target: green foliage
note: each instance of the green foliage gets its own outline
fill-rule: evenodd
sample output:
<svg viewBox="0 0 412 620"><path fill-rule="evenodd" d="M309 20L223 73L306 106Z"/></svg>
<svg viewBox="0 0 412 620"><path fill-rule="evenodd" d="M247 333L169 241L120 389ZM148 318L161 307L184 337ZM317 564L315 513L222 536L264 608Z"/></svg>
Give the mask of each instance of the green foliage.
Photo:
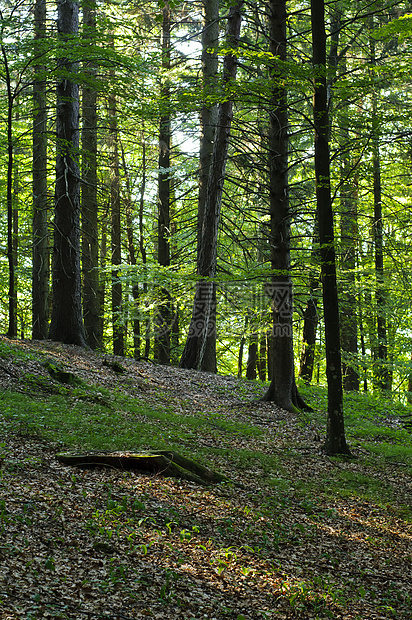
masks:
<svg viewBox="0 0 412 620"><path fill-rule="evenodd" d="M216 81L205 88L201 81L200 14L195 10L188 21L183 5L168 2L177 25L172 31L171 70L161 68L160 36L164 1L131 6L116 2L99 12L95 30L84 29L78 36L59 41L51 25L53 16L48 14L46 37L33 43L31 4L24 2L8 2L2 7L0 75L1 91L5 96L9 80L12 98L14 167L13 174L13 205L19 214L17 268L19 333L27 336L31 325L31 212L32 112L31 89L33 77L44 78L47 86L48 128L54 125L53 85L61 74L55 60L64 57L77 61L76 82L94 89L98 96L98 205L101 290L106 287L103 309L104 344L106 351L112 349L113 321L108 293L113 269L107 247L110 216L112 137L109 130L112 108L108 96L116 98L117 148L122 160L119 182L122 218L122 262L117 275L123 287L123 305L118 320L126 329L126 354L147 355L143 334L151 339L149 357L154 358L155 320L162 300L158 290L167 288L173 301L179 329L172 347L172 362L177 364L187 336L196 272L199 112L203 104L214 105L232 95L235 100L235 113L225 187L218 252L218 289L217 346L219 371L237 375L240 343L244 341L243 373L249 336L268 332L272 321L270 301L262 296L262 286L269 277L268 208L269 193L267 151L268 118L274 85L287 88L289 105L289 192L292 211L292 271L295 299L294 323L296 352L300 351L302 315L309 296L310 275L318 269L312 249L315 194L313 174L313 132L311 114L313 71L310 64L309 7L291 8L287 19L290 43L287 61L280 63L269 50L267 30L253 12L244 12L237 81L225 89L221 79L221 59L231 48L221 35L218 47L219 69ZM357 7L331 7L331 31L335 9L346 14L338 29L328 33L328 48L333 52L332 37L337 44L337 65L316 70L327 75L330 94L332 172L340 296L353 295L356 301L358 352L344 352L343 359L355 367L371 389L382 364L390 369L393 389L406 391L410 372L411 328L410 304L408 212L411 203L410 172L410 16L396 14L384 4L371 13L361 4ZM389 357L385 362L377 361L376 290L373 229L374 172L372 128L378 128L383 198L385 317L387 324ZM172 222L169 233L172 266L160 269L157 263L157 191L159 122L166 113L172 115L173 145L169 172L173 187L170 198ZM355 265L353 283L344 260L346 248L341 222L348 194L356 205ZM8 137L5 123L0 123L0 202L5 206ZM5 254L0 261L0 321L5 332L8 308L7 290L8 270ZM320 322L315 356L322 382L325 374L324 347ZM54 136L49 129L49 207L52 212ZM2 208L0 250L6 250L6 208ZM139 351L133 337L132 326L139 322L140 332ZM161 85L168 84L170 94L161 96ZM130 245L134 244L136 264L132 264ZM3 96L1 118L8 117ZM319 317L323 305L317 290ZM84 165L88 154L79 152ZM371 63L372 43L376 62ZM96 75L86 69L96 67Z"/></svg>
<svg viewBox="0 0 412 620"><path fill-rule="evenodd" d="M38 618L47 608L55 618L63 610L49 593L64 588L74 558L82 570L88 562L100 570L83 572L76 582L83 592L98 594L95 600L107 602L120 599L132 607L148 600L169 615L196 603L197 592L208 592L201 600L202 610L219 595L219 588L211 596L210 581L226 585L216 611L206 612L220 618L249 618L251 593L264 591L268 606L254 612L257 618L273 618L273 610L301 618L335 618L342 610L367 605L390 617L408 618L411 595L390 578L392 569L398 571L399 556L381 550L388 544L400 554L404 551L396 539L397 528L412 521L410 507L402 505L395 468L410 467L412 450L408 432L392 423L411 408L378 395L347 394L348 434L357 458L350 461L324 456L317 442L309 440L306 432L324 428L326 389L302 386L306 398L316 405L316 411L297 417L288 415L266 416L267 406L201 409L179 401L154 408L118 391L84 384L77 389L63 384L64 393L52 395L4 392L0 395L0 428L6 444L34 446L34 454L24 457L19 448L14 459L7 448L0 486L8 484L14 493L17 481L26 497L20 502L20 496L0 500L0 531L13 530L13 536L3 536L2 560L12 563L27 557L24 574L42 581L43 587L25 603ZM237 486L228 483L209 489L122 472L104 472L46 469L38 452L44 449L44 439L53 442L52 447L127 449L159 446L182 451L182 445L200 460L214 461L236 473ZM231 382L233 403L246 396L245 382ZM28 553L37 535L43 554L40 559ZM79 608L68 607L68 615L80 615ZM234 584L235 596L228 596L228 583ZM388 577L383 588L380 577L383 570ZM215 399L229 394L215 389ZM119 374L116 378L121 386L126 374ZM150 394L150 402L165 394ZM55 476L45 489L46 476ZM193 578L193 565L202 570ZM88 611L95 611L89 600ZM100 393L101 401L93 401Z"/></svg>

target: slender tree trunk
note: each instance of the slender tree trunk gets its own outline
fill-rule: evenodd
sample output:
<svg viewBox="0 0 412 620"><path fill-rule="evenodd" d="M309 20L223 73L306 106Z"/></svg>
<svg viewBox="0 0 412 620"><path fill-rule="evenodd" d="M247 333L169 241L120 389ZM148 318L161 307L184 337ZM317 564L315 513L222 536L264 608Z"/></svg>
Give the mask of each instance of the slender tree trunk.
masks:
<svg viewBox="0 0 412 620"><path fill-rule="evenodd" d="M242 335L239 345L238 360L238 369L237 376L240 380L241 379L243 375L243 362L244 348L246 340L244 335ZM247 323L246 321L245 330L247 329Z"/></svg>
<svg viewBox="0 0 412 620"><path fill-rule="evenodd" d="M367 365L365 361L366 356L365 335L362 307L362 299L360 296L359 303L359 328L360 336L361 352L363 363L362 362L363 376L363 390L366 394L368 390L367 369Z"/></svg>
<svg viewBox="0 0 412 620"><path fill-rule="evenodd" d="M349 179L350 161L348 147L349 139L347 121L343 119L341 134L344 142L341 148L342 155L341 166L341 177L342 181L341 188L341 267L345 277L344 288L341 293L340 317L341 339L342 350L350 357L357 358L357 321L355 287L356 249L356 199ZM328 81L328 103L329 119L333 108L333 86L338 70L346 74L346 63L344 55L340 60L338 52L342 18L342 10L337 4L333 9L331 24L331 42L329 54L329 67L333 70ZM344 359L342 366L344 387L349 390L359 390L359 378L353 364L347 363Z"/></svg>
<svg viewBox="0 0 412 620"><path fill-rule="evenodd" d="M3 44L2 43L1 49L5 73L7 106L7 156L6 187L7 227L7 252L9 281L8 294L8 323L7 336L10 338L15 338L17 334L16 295L17 295L15 277L15 263L13 237L13 158L14 153L13 140L13 110L15 98L12 89L12 77L9 70L7 54Z"/></svg>
<svg viewBox="0 0 412 620"><path fill-rule="evenodd" d="M267 337L265 333L261 333L259 340L259 350L257 364L257 368L259 380L263 382L266 381L267 363L268 348L267 347Z"/></svg>
<svg viewBox="0 0 412 620"><path fill-rule="evenodd" d="M19 166L18 151L16 147L14 147L13 164L13 195L12 200L13 204L12 215L12 236L14 284L13 309L13 315L15 318L16 334L17 336L18 324L18 299L17 295L18 281L18 272L17 274L19 255L19 199L20 189ZM16 121L19 121L18 102L17 100Z"/></svg>
<svg viewBox="0 0 412 620"><path fill-rule="evenodd" d="M382 189L381 184L381 166L379 142L380 134L380 122L378 116L378 108L377 95L374 84L372 95L372 149L373 183L374 212L373 229L373 234L375 257L376 291L375 295L376 313L377 342L374 348L374 382L377 387L384 390L390 390L390 381L388 367L388 347L386 317L386 294L384 280L383 245ZM374 81L374 70L376 66L375 41L371 36L370 43L370 64L372 68L372 80ZM370 19L370 29L374 28L373 15Z"/></svg>
<svg viewBox="0 0 412 620"><path fill-rule="evenodd" d="M336 273L336 265L330 180L329 127L326 73L326 40L324 0L311 0L311 19L314 77L314 100L313 104L315 136L315 166L317 209L319 232L321 270L322 280L325 330L326 368L328 387L328 413L325 449L328 454L350 454L346 441L344 426L342 378L340 347L339 312Z"/></svg>
<svg viewBox="0 0 412 620"><path fill-rule="evenodd" d="M132 196L129 172L127 166L124 150L122 143L120 142L122 162L122 166L125 177L126 191L126 229L128 248L129 264L135 267L137 264L137 251L134 238L132 210ZM134 302L134 307L135 313L133 319L133 346L135 359L140 359L141 335L140 322L138 314L139 310L140 295L139 284L136 278L132 286L132 294Z"/></svg>
<svg viewBox="0 0 412 620"><path fill-rule="evenodd" d="M40 64L34 66L33 95L33 188L32 255L32 338L41 340L47 338L48 326L49 266L49 246L48 223L47 192L47 120L45 67ZM36 56L42 51L38 49L46 35L46 0L36 0L34 7L34 46Z"/></svg>
<svg viewBox="0 0 412 620"><path fill-rule="evenodd" d="M246 372L246 379L251 380L255 380L257 376L256 369L257 365L258 347L258 333L251 333L249 337L248 354Z"/></svg>
<svg viewBox="0 0 412 620"><path fill-rule="evenodd" d="M273 333L273 329L272 329L267 332L268 352L267 364L268 372L268 380L271 381L274 377L274 370L273 357L274 359L273 350L273 340L274 342Z"/></svg>
<svg viewBox="0 0 412 620"><path fill-rule="evenodd" d="M100 274L99 281L98 297L99 305L99 326L98 331L102 336L102 348L104 348L103 343L104 343L105 319L105 306L107 283L107 279L106 272L108 264L108 234L107 230L109 226L110 214L110 200L102 217L100 228L101 228L100 237L101 239L99 251L99 270Z"/></svg>
<svg viewBox="0 0 412 620"><path fill-rule="evenodd" d="M309 279L309 295L307 300L303 318L302 354L301 354L299 375L308 386L312 381L316 348L316 336L319 319L318 310L318 304L321 285L318 273L319 255L319 238L317 221L315 221L313 235L311 256L312 264Z"/></svg>
<svg viewBox="0 0 412 620"><path fill-rule="evenodd" d="M170 166L171 133L170 94L169 76L170 64L170 22L171 16L170 5L166 1L163 11L162 34L162 66L165 76L161 91L161 99L166 107L161 116L159 134L159 162L158 185L158 264L166 268L170 266L170 240L171 228L170 213L171 191ZM163 286L160 290L160 305L156 319L156 357L160 364L170 364L170 343L172 310L170 292Z"/></svg>
<svg viewBox="0 0 412 620"><path fill-rule="evenodd" d="M213 143L217 120L218 106L205 104L201 107L200 120L199 178L198 217L198 241L197 246L199 254L202 241L202 228L205 206L207 187L213 152ZM213 90L216 84L218 65L217 49L219 41L219 0L203 0L202 58L202 69L204 100L207 101L207 97ZM204 371L217 372L216 349L216 330L212 329L207 338L204 353L200 368ZM216 286L214 286L210 320L212 324L216 324Z"/></svg>
<svg viewBox="0 0 412 620"><path fill-rule="evenodd" d="M318 300L316 294L316 286L319 282L311 278L310 287L310 293L306 305L303 318L304 322L303 326L302 351L300 362L300 366L299 377L308 385L311 383L313 375L316 346L316 335L319 317L318 316Z"/></svg>
<svg viewBox="0 0 412 620"><path fill-rule="evenodd" d="M82 316L80 254L80 178L78 162L79 134L79 86L66 76L77 72L77 65L68 58L62 58L59 62L59 68L62 74L57 86L56 139L57 143L54 232L53 267L53 302L49 338L61 342L86 346ZM78 3L72 0L58 0L58 11L57 26L60 45L72 50L73 36L78 34Z"/></svg>
<svg viewBox="0 0 412 620"><path fill-rule="evenodd" d="M373 184L374 206L374 224L373 228L374 238L376 285L376 292L375 296L376 308L377 344L375 348L375 357L374 361L375 369L375 381L377 386L383 390L390 390L390 381L388 369L388 350L386 316L386 294L384 280L383 245L382 189L381 188L381 171L376 97L373 93Z"/></svg>
<svg viewBox="0 0 412 620"><path fill-rule="evenodd" d="M408 378L407 398L407 400L408 404L412 404L412 372L410 372ZM410 362L412 366L412 355L411 353Z"/></svg>
<svg viewBox="0 0 412 620"><path fill-rule="evenodd" d="M313 375L316 346L316 333L319 320L318 309L319 294L321 287L321 283L318 275L319 253L318 247L319 243L318 224L315 219L311 255L312 261L309 282L309 295L307 300L303 318L303 328L302 349L299 375L308 386L312 380ZM332 15L330 27L331 35L331 40L328 61L328 65L331 70L327 82L327 96L329 112L331 114L333 107L333 84L336 77L338 62L338 51L341 16L341 12L339 8L335 7Z"/></svg>
<svg viewBox="0 0 412 620"><path fill-rule="evenodd" d="M268 141L269 151L270 217L270 231L269 236L271 255L272 283L265 288L273 302L272 365L272 376L269 388L262 400L274 402L283 409L294 412L300 407L306 406L298 393L295 381L292 316L293 312L292 287L290 257L290 220L288 176L288 132L287 93L286 88L282 85L283 77L275 62L272 71L273 87L272 91ZM281 63L286 61L287 55L286 21L287 17L286 0L270 0L270 51Z"/></svg>
<svg viewBox="0 0 412 620"><path fill-rule="evenodd" d="M344 278L344 288L341 294L341 309L340 313L342 350L354 359L358 356L358 342L357 333L358 329L357 308L357 303L355 291L356 283L355 273L356 267L357 212L357 197L354 185L348 180L350 167L349 151L345 148L343 152L342 163L341 217L341 267ZM344 361L342 365L344 386L346 390L359 391L359 376L354 363Z"/></svg>
<svg viewBox="0 0 412 620"><path fill-rule="evenodd" d="M122 263L121 248L121 211L120 178L118 142L117 105L115 96L111 95L109 98L109 114L111 157L110 203L111 205L111 262L113 267L112 272L112 283L111 287L112 297L112 303L113 351L114 355L124 356L124 328L121 315L122 311L123 299L122 283L119 276L119 270L116 268Z"/></svg>
<svg viewBox="0 0 412 620"><path fill-rule="evenodd" d="M97 175L97 92L93 85L84 85L82 89L82 187L81 196L83 298L83 311L87 345L94 349L102 348L102 341L103 335L100 329L100 322L99 318L100 308L98 291L99 287L99 251L98 228ZM96 0L85 0L83 7L83 36L85 40L95 41L96 36ZM92 80L96 78L97 70L95 63L89 62L84 67L84 71Z"/></svg>
<svg viewBox="0 0 412 620"><path fill-rule="evenodd" d="M219 104L218 116L214 142L214 146L208 181L201 234L201 244L198 255L197 268L198 281L196 287L192 317L186 344L180 362L181 367L200 369L203 361L207 339L216 328L213 319L216 296L213 280L216 274L217 256L217 240L220 221L221 201L227 160L233 109L233 102L230 96L226 100ZM242 0L237 0L230 8L226 33L227 41L232 50L237 48L240 34ZM224 60L223 73L224 85L231 88L236 77L237 69L237 58L233 55L227 55Z"/></svg>
<svg viewBox="0 0 412 620"><path fill-rule="evenodd" d="M139 247L144 269L143 286L143 293L145 297L147 296L148 288L146 273L147 255L145 243L144 226L144 202L146 187L146 144L143 133L142 138L142 179L140 191L139 208ZM150 317L149 315L145 322L145 340L144 357L148 359L150 352Z"/></svg>

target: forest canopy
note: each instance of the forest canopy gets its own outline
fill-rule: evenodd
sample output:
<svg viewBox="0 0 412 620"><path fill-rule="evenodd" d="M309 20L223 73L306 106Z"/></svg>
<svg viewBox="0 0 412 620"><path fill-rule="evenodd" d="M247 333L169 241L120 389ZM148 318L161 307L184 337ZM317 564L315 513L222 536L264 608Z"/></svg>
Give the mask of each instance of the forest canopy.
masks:
<svg viewBox="0 0 412 620"><path fill-rule="evenodd" d="M0 48L0 198L1 204L0 329L11 338L49 338L122 355L272 381L271 398L300 407L294 373L307 383L332 381L338 364L345 389L391 392L405 401L411 390L410 226L412 146L409 113L412 20L406 2L329 2L227 2L223 0L136 2L5 0L1 3ZM278 372L283 360L290 380L287 388Z"/></svg>

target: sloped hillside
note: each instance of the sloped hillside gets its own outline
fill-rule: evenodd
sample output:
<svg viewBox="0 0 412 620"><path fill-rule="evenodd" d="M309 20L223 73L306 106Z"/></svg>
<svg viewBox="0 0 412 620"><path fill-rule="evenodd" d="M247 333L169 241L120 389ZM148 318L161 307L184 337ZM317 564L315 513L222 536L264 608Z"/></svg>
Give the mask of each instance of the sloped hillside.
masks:
<svg viewBox="0 0 412 620"><path fill-rule="evenodd" d="M143 618L233 620L332 618L354 620L393 618L412 619L411 560L412 556L410 435L398 425L386 406L380 417L378 401L372 413L382 438L361 415L348 436L356 459L332 459L322 454L323 423L321 408L312 415L296 416L257 400L265 389L257 383L97 354L52 342L12 342L0 341L0 426L3 460L0 483L0 619L9 620L20 618L98 618L131 620ZM224 474L230 481L206 487L163 475L97 468L85 469L63 466L56 458L57 452L86 450L154 450L169 448Z"/></svg>

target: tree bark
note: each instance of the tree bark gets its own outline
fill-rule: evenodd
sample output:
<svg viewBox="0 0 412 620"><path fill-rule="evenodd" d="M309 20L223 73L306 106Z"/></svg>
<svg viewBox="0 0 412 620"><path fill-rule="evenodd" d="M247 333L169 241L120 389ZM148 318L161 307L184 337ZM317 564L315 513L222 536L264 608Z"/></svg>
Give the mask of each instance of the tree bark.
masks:
<svg viewBox="0 0 412 620"><path fill-rule="evenodd" d="M257 364L257 368L259 380L263 382L266 381L268 349L267 344L267 335L261 332L259 342L259 350Z"/></svg>
<svg viewBox="0 0 412 620"><path fill-rule="evenodd" d="M142 137L142 180L140 189L139 208L139 248L141 255L143 266L145 271L147 262L147 255L144 234L144 203L146 187L146 144L143 132ZM145 321L145 338L144 357L148 359L150 351L150 316L148 316ZM146 273L144 270L143 286L143 292L146 297L148 288Z"/></svg>
<svg viewBox="0 0 412 620"><path fill-rule="evenodd" d="M386 295L384 279L383 244L383 224L382 203L381 170L379 142L379 121L377 117L377 101L376 94L374 91L373 96L372 109L373 117L372 121L373 175L373 187L374 207L373 230L375 257L376 291L375 295L376 313L377 342L374 348L374 373L375 385L383 390L390 390L390 377L388 367L388 346L386 316ZM373 52L372 62L374 65L374 54Z"/></svg>
<svg viewBox="0 0 412 620"><path fill-rule="evenodd" d="M54 340L82 346L86 345L82 316L80 256L80 178L78 160L79 138L79 88L72 77L78 70L77 64L67 58L61 58L58 66L61 73L57 87L56 139L57 143L53 263L53 303L49 337ZM73 45L73 35L78 35L78 3L72 0L58 0L58 9L57 26L60 45L71 50Z"/></svg>
<svg viewBox="0 0 412 620"><path fill-rule="evenodd" d="M283 80L282 69L277 66L277 61L284 63L287 58L287 45L286 22L287 16L285 0L270 0L270 51L274 59L271 75L273 82L269 123L268 145L269 149L270 225L269 239L271 255L272 281L266 288L266 292L273 301L272 362L272 376L269 388L262 400L274 402L283 409L294 412L304 404L297 391L295 380L292 315L293 311L292 286L290 258L290 225L291 215L289 205L288 166L288 131L287 90L282 84Z"/></svg>
<svg viewBox="0 0 412 620"><path fill-rule="evenodd" d="M326 72L326 40L324 0L311 0L311 20L314 78L314 95L313 108L315 135L315 165L317 214L319 230L321 274L323 289L326 359L326 370L328 386L328 409L325 450L329 454L351 454L346 442L344 426L342 376L340 346L339 311L336 274L336 264L330 180L329 127Z"/></svg>
<svg viewBox="0 0 412 620"><path fill-rule="evenodd" d="M15 338L17 334L16 298L17 294L15 276L15 264L13 234L13 163L14 159L13 134L13 109L15 101L15 93L13 93L12 78L9 67L9 63L6 48L2 42L1 50L4 67L6 87L7 110L6 114L7 150L6 191L7 229L7 249L8 271L8 323L7 336L10 338Z"/></svg>
<svg viewBox="0 0 412 620"><path fill-rule="evenodd" d="M302 345L299 376L308 386L311 382L313 376L316 347L316 340L317 328L319 320L318 310L318 306L321 284L318 271L319 261L319 239L317 219L315 219L312 241L311 260L312 263L309 276L309 295L306 304L304 315Z"/></svg>
<svg viewBox="0 0 412 620"><path fill-rule="evenodd" d="M217 257L217 240L220 221L220 216L223 186L224 182L233 112L233 102L230 91L236 78L237 68L237 59L235 55L229 54L225 56L223 68L223 81L228 93L227 99L219 104L217 124L215 133L213 153L209 174L201 232L201 243L198 254L197 269L198 281L196 287L192 316L187 339L180 363L180 367L187 368L201 369L204 356L207 340L216 327L213 321L216 300L214 280L216 275ZM227 42L231 49L237 49L240 33L242 0L237 0L230 8L226 33Z"/></svg>
<svg viewBox="0 0 412 620"><path fill-rule="evenodd" d="M34 73L33 88L33 161L32 166L33 182L32 189L33 193L32 250L32 338L42 340L47 338L48 326L49 262L49 246L48 223L47 194L47 122L45 66L37 63L33 68ZM40 55L41 50L37 49L46 35L46 0L36 0L34 7L34 38L35 56Z"/></svg>
<svg viewBox="0 0 412 620"><path fill-rule="evenodd" d="M170 89L168 73L170 69L170 22L171 16L170 5L166 1L163 11L162 34L162 69L165 75L161 90L161 97L162 103L165 107L160 118L159 137L159 162L158 185L158 264L166 268L170 266L170 240L171 228L170 213L171 191L170 164L171 136ZM160 302L156 318L156 325L155 336L157 361L162 364L170 364L170 343L172 308L170 294L166 287L161 287L159 291Z"/></svg>
<svg viewBox="0 0 412 620"><path fill-rule="evenodd" d="M316 294L317 285L320 283L315 278L310 281L310 292L304 313L303 338L302 354L301 355L299 377L308 385L311 383L313 375L316 346L316 336L318 321L318 300Z"/></svg>
<svg viewBox="0 0 412 620"><path fill-rule="evenodd" d="M110 202L106 207L101 219L100 228L99 266L100 270L98 297L100 310L99 313L99 331L102 335L103 348L104 348L103 335L104 334L106 317L105 312L105 304L107 285L107 278L106 273L108 266L108 232L110 217Z"/></svg>
<svg viewBox="0 0 412 620"><path fill-rule="evenodd" d="M251 333L249 337L248 354L246 370L246 379L251 380L255 380L257 376L256 369L257 365L258 345L258 333Z"/></svg>
<svg viewBox="0 0 412 620"><path fill-rule="evenodd" d="M126 229L128 253L129 264L135 268L137 264L137 256L138 252L136 246L134 236L132 205L132 194L129 171L127 165L123 144L120 142L122 166L125 179L126 191L125 211L126 219ZM133 325L133 346L135 359L140 359L141 337L141 331L139 315L140 295L139 281L135 278L131 285L131 290L134 302Z"/></svg>
<svg viewBox="0 0 412 620"><path fill-rule="evenodd" d="M217 49L219 41L219 0L203 0L203 9L202 50L202 70L204 101L200 115L199 179L198 214L198 236L197 249L199 254L202 241L202 227L205 208L207 186L212 158L214 137L217 121L218 108L217 104L211 106L206 103L208 96L216 85L216 80L218 68L218 62ZM212 330L207 338L203 357L200 368L204 371L217 372L216 347L216 330ZM210 321L213 325L216 321L216 285L213 291L213 296Z"/></svg>
<svg viewBox="0 0 412 620"><path fill-rule="evenodd" d="M356 234L357 218L356 199L350 179L349 135L347 118L344 117L341 123L341 133L343 140L341 147L341 190L340 195L341 211L340 215L341 233L341 278L344 278L344 286L340 297L341 301L340 310L341 344L342 349L353 361L357 355L357 321L355 285L356 251ZM345 75L347 68L344 54L341 59L338 53L342 19L342 9L336 5L333 9L331 24L331 42L329 56L329 67L332 69L328 83L328 106L330 115L333 108L333 86L338 70ZM344 387L349 390L359 390L359 378L353 363L342 361L343 382Z"/></svg>
<svg viewBox="0 0 412 620"><path fill-rule="evenodd" d="M18 148L17 144L13 144L13 182L12 205L12 249L13 271L14 280L12 302L12 313L15 331L15 335L17 336L18 328L18 297L17 293L18 289L18 273L19 251L19 199L20 189ZM15 120L17 124L19 120L19 102L16 98L16 107ZM24 329L22 323L22 329L21 333L23 333Z"/></svg>
<svg viewBox="0 0 412 620"><path fill-rule="evenodd" d="M355 275L356 265L357 214L357 197L354 184L348 180L350 165L348 147L343 149L342 164L341 217L341 267L344 280L344 289L341 294L341 310L340 314L342 350L354 359L358 356L358 342L357 333L358 329L357 310L357 303L355 291L356 281ZM353 362L344 360L342 365L344 388L350 391L359 391L359 375Z"/></svg>
<svg viewBox="0 0 412 620"><path fill-rule="evenodd" d="M93 85L84 85L82 89L82 172L81 205L82 237L83 310L85 331L87 344L93 349L98 349L102 348L103 335L100 329L101 323L99 319L100 307L98 291L99 287L99 251L98 228L97 177L97 92ZM86 0L83 5L83 38L93 43L96 38L96 0ZM97 72L96 64L92 62L86 62L83 70L90 77L91 81L96 78Z"/></svg>
<svg viewBox="0 0 412 620"><path fill-rule="evenodd" d="M113 335L113 353L120 356L124 356L124 326L122 320L123 291L118 268L122 261L121 248L121 210L120 177L118 142L117 103L115 95L110 95L109 100L109 118L110 146L111 150L110 157L111 174L110 183L111 227L111 247L112 279L111 288L112 298L111 302Z"/></svg>

